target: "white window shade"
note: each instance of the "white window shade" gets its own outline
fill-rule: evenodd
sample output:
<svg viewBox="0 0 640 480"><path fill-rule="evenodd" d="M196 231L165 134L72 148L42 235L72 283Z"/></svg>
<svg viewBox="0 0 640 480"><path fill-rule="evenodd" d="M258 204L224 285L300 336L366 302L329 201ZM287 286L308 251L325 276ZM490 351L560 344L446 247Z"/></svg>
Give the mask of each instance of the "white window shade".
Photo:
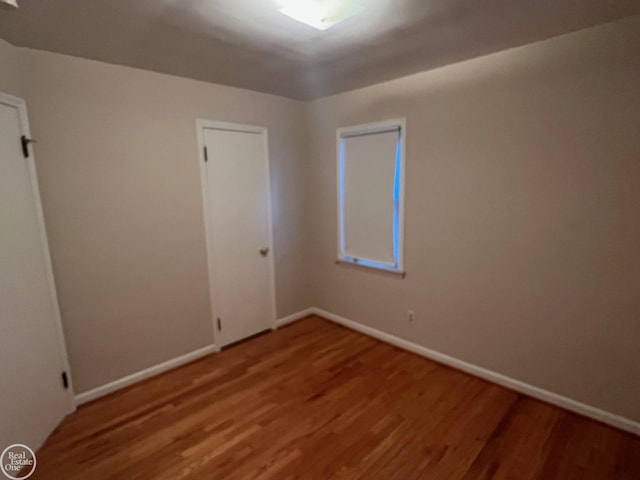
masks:
<svg viewBox="0 0 640 480"><path fill-rule="evenodd" d="M340 129L338 138L339 232L339 260L364 266L394 271L402 271L402 227L403 141L403 130L404 122L392 121L373 125Z"/></svg>

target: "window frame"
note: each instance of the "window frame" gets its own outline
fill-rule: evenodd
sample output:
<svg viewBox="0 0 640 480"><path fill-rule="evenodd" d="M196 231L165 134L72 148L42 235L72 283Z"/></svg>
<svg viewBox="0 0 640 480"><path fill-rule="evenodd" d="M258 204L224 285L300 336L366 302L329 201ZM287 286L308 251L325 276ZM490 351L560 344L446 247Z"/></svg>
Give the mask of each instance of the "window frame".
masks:
<svg viewBox="0 0 640 480"><path fill-rule="evenodd" d="M406 155L406 118L398 118L383 121L339 128L336 133L337 153L336 158L337 182L338 256L337 263L353 265L401 275L404 277L404 242ZM396 161L394 183L394 218L393 222L394 264L388 264L380 261L363 258L358 258L347 255L345 250L344 179L344 139L354 137L382 133L391 131L399 131L398 140L396 148Z"/></svg>

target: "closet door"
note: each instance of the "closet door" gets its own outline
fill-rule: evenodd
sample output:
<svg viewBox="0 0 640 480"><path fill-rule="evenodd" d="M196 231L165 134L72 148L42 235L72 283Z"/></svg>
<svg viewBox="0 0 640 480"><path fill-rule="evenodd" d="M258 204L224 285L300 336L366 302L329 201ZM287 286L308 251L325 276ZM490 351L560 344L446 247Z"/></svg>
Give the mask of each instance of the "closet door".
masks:
<svg viewBox="0 0 640 480"><path fill-rule="evenodd" d="M38 448L64 417L74 409L73 395L69 383L68 366L40 201L32 147L21 138L29 139L25 101L0 93L0 383L2 390L0 397L0 450L17 443L25 444L34 449Z"/></svg>
<svg viewBox="0 0 640 480"><path fill-rule="evenodd" d="M237 126L226 126L221 128L209 127L203 129L203 136L206 152L207 205L211 283L217 341L221 347L274 327L274 296L269 184L269 171L266 133L265 129Z"/></svg>

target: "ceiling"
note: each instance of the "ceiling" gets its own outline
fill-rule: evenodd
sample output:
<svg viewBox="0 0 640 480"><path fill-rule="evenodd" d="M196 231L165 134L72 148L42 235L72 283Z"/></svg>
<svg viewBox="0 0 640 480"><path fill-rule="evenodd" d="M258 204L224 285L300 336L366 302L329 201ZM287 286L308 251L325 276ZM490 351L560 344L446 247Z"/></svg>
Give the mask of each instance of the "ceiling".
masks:
<svg viewBox="0 0 640 480"><path fill-rule="evenodd" d="M51 51L306 100L372 84L558 35L640 13L640 0L362 0L367 6L364 12L326 31L318 31L278 13L276 0L19 0L20 8L0 7L0 36L15 45Z"/></svg>

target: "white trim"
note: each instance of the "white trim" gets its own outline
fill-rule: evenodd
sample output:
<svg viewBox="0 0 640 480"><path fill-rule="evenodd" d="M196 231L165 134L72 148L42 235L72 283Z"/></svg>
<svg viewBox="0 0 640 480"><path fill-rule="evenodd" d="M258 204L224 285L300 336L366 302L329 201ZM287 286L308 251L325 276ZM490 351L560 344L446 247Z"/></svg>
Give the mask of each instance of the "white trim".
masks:
<svg viewBox="0 0 640 480"><path fill-rule="evenodd" d="M204 135L204 129L211 129L250 133L262 135L264 143L267 178L267 211L268 219L269 243L268 247L271 253L269 257L271 301L271 317L270 322L272 331L277 328L276 295L275 262L275 255L273 234L271 178L268 132L267 128L258 126L208 120L198 118L196 123L198 146L198 156L203 204L205 232L205 237L207 248L207 254L211 316L213 330L214 344L223 345L222 339L218 332L216 319L220 316L215 296L216 287L215 282L215 270L213 246L213 233L212 218L210 210L210 197L204 150L206 146Z"/></svg>
<svg viewBox="0 0 640 480"><path fill-rule="evenodd" d="M196 121L199 130L206 128L226 131L239 132L262 134L268 130L265 127L247 124L242 124L199 118Z"/></svg>
<svg viewBox="0 0 640 480"><path fill-rule="evenodd" d="M165 362L140 371L104 385L80 394L75 397L76 403L79 405L89 402L150 378L165 372L171 370L219 351L215 345L210 345Z"/></svg>
<svg viewBox="0 0 640 480"><path fill-rule="evenodd" d="M117 391L190 362L206 356L221 351L216 345L211 345L154 366L122 378L91 390L80 394L75 397L75 402L79 405L89 402ZM317 309L309 308L277 320L276 324L276 328L282 327L288 324L307 317L315 313Z"/></svg>
<svg viewBox="0 0 640 480"><path fill-rule="evenodd" d="M338 236L337 240L338 244L338 263L345 263L353 265L365 266L369 268L400 274L404 277L404 249L405 211L406 145L406 118L397 118L371 123L338 128L336 132L336 159L337 215L338 223L337 230ZM342 140L350 137L380 133L398 130L400 147L400 195L398 209L398 256L396 265L386 264L370 259L355 259L345 253L343 240L344 234L343 191L341 183ZM358 260L365 263L359 264Z"/></svg>
<svg viewBox="0 0 640 480"><path fill-rule="evenodd" d="M355 136L367 134L373 134L399 130L405 128L406 124L406 118L394 118L386 120L338 128L338 138L343 137Z"/></svg>
<svg viewBox="0 0 640 480"><path fill-rule="evenodd" d="M316 309L312 308L308 308L277 320L276 324L278 329L279 328L289 324L305 318L312 315L316 313Z"/></svg>
<svg viewBox="0 0 640 480"><path fill-rule="evenodd" d="M205 233L205 238L207 250L210 308L211 322L213 330L213 344L222 344L218 339L218 333L216 321L217 314L214 283L215 276L213 251L212 253L210 247L212 243L212 230L209 197L209 187L207 179L206 162L205 163L204 150L205 146L204 131L207 121L198 119L196 122L197 130L198 148L199 152L198 159L201 182L201 188L202 192Z"/></svg>
<svg viewBox="0 0 640 480"><path fill-rule="evenodd" d="M34 149L30 147L30 155L26 160L29 173L41 244L45 268L45 274L48 286L49 294L57 340L58 349L61 363L61 368L67 372L69 387L66 392L69 400L69 407L67 413L71 413L76 410L71 371L63 328L55 280L53 272L48 239L44 219L35 159ZM24 99L0 92L0 102L18 109L21 126L22 134L31 139L30 128L26 103Z"/></svg>
<svg viewBox="0 0 640 480"><path fill-rule="evenodd" d="M277 320L277 305L275 263L275 249L273 229L272 196L271 170L269 148L269 139L268 130L264 127L263 132L267 178L267 214L269 241L269 248L271 253L269 256L269 264L271 280L271 327L273 331L278 327Z"/></svg>
<svg viewBox="0 0 640 480"><path fill-rule="evenodd" d="M532 385L464 361L403 339L318 308L311 308L314 314L348 328L390 344L397 347L419 355L515 391L609 425L640 436L640 422L617 415Z"/></svg>
<svg viewBox="0 0 640 480"><path fill-rule="evenodd" d="M350 329L405 350L523 394L640 436L640 423L636 421L599 409L575 400L543 389L447 355L337 315L316 307L312 307L279 319L276 323L279 328L312 315L316 315ZM78 405L88 402L164 372L219 351L216 346L212 345L142 371L76 396L76 401Z"/></svg>

